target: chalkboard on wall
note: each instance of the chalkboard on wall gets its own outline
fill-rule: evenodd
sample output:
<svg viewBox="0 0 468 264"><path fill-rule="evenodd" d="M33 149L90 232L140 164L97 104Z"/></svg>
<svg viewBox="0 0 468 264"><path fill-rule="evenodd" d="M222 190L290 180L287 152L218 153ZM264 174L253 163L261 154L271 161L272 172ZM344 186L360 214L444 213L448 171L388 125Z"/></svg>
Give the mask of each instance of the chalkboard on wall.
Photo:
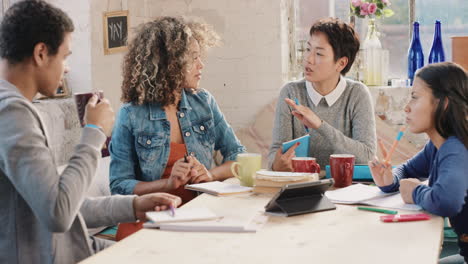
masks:
<svg viewBox="0 0 468 264"><path fill-rule="evenodd" d="M128 11L117 11L113 12L107 12L103 14L104 51L105 55L113 53L120 52L127 50L128 22Z"/></svg>

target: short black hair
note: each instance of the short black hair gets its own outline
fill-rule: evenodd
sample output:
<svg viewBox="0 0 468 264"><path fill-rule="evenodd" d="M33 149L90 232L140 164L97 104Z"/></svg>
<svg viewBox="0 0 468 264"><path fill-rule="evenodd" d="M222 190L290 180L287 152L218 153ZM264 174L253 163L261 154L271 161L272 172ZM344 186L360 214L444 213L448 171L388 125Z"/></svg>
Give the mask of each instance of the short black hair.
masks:
<svg viewBox="0 0 468 264"><path fill-rule="evenodd" d="M336 18L325 18L327 19L322 19L314 23L311 27L310 32L310 36L318 32L324 33L327 37L329 42L332 47L334 54L334 58L335 62L340 58L344 57L348 57L348 62L341 72L344 76L350 69L355 59L357 52L359 51L360 43L358 36L354 29L349 25Z"/></svg>
<svg viewBox="0 0 468 264"><path fill-rule="evenodd" d="M6 59L9 63L14 64L32 56L34 48L38 43L43 43L47 46L49 54L53 55L57 54L59 46L63 43L65 33L74 32L74 24L66 13L42 0L25 0L12 5L6 12L0 26L0 57Z"/></svg>

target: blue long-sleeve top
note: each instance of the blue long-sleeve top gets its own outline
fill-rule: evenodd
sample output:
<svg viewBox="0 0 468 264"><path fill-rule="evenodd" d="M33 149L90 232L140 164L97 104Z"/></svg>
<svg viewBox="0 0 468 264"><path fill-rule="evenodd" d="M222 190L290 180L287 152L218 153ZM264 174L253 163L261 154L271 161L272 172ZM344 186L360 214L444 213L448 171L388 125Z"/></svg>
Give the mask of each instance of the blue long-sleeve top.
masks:
<svg viewBox="0 0 468 264"><path fill-rule="evenodd" d="M468 198L467 194L468 190L468 150L457 137L450 136L438 150L432 142L428 142L422 150L404 164L398 167L393 170L394 180L393 184L379 188L385 192L389 192L398 191L400 185L399 180L406 178L418 178L427 177L429 181L428 185L421 184L415 188L412 194L414 202L430 213L449 218L452 226L458 235L464 234L468 234Z"/></svg>

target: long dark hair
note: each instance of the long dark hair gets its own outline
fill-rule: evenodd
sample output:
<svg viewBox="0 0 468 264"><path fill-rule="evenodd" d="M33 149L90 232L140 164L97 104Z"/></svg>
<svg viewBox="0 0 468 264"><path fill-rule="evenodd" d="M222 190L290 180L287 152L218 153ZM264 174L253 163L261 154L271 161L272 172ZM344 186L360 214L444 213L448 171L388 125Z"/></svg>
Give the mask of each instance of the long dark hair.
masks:
<svg viewBox="0 0 468 264"><path fill-rule="evenodd" d="M468 148L468 78L467 73L462 67L457 64L448 62L431 64L424 67L417 72L416 76L424 81L432 91L434 97L440 100L435 113L435 124L437 132L443 137L455 136L462 141L466 148ZM445 105L447 100L448 106Z"/></svg>

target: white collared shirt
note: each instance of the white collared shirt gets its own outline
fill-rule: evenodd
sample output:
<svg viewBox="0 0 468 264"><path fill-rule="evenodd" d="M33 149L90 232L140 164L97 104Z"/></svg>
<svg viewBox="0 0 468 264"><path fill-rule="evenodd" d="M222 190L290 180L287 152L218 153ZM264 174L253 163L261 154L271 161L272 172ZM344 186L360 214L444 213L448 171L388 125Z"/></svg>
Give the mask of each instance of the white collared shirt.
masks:
<svg viewBox="0 0 468 264"><path fill-rule="evenodd" d="M324 97L329 107L331 106L337 101L344 91L346 87L346 81L344 77L340 75L340 80L335 89L327 95L323 96L317 92L314 88L312 83L306 80L306 84L307 92L312 102L315 106L317 106L322 98Z"/></svg>

